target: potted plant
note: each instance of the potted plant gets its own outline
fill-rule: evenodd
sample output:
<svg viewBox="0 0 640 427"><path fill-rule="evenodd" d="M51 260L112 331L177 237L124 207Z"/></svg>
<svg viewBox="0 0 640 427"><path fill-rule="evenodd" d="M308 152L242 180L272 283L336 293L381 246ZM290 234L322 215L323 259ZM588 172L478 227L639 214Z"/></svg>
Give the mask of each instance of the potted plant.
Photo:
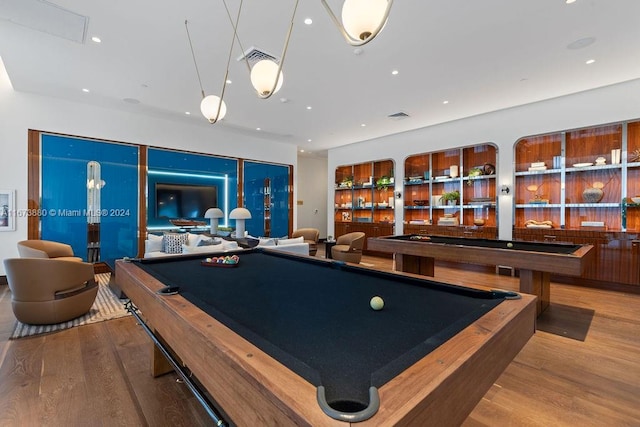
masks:
<svg viewBox="0 0 640 427"><path fill-rule="evenodd" d="M339 186L342 188L351 188L353 185L353 176L351 175L342 179Z"/></svg>
<svg viewBox="0 0 640 427"><path fill-rule="evenodd" d="M377 190L386 190L392 184L391 181L390 177L386 175L383 176L376 180L376 186Z"/></svg>
<svg viewBox="0 0 640 427"><path fill-rule="evenodd" d="M460 198L460 194L458 190L454 190L454 191L444 193L442 196L442 200L447 202L448 205L453 205L457 204L457 203Z"/></svg>

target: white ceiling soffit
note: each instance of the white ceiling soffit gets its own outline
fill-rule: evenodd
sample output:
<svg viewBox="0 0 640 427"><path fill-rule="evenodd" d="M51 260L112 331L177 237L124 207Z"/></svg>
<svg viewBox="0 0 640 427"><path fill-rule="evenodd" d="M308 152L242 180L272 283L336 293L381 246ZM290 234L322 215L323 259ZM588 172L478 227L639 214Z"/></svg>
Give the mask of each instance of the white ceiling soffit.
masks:
<svg viewBox="0 0 640 427"><path fill-rule="evenodd" d="M0 18L9 22L52 35L79 43L84 43L88 24L88 17L80 15L43 0L0 0Z"/></svg>

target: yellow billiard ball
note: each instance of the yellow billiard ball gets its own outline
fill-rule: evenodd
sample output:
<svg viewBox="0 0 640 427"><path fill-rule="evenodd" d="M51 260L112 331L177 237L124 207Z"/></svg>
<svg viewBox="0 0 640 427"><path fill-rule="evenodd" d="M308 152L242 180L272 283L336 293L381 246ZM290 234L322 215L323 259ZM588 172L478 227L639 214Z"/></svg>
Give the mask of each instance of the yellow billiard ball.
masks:
<svg viewBox="0 0 640 427"><path fill-rule="evenodd" d="M507 242L507 247L510 248L514 247L513 246L513 243L509 242L508 244Z"/></svg>
<svg viewBox="0 0 640 427"><path fill-rule="evenodd" d="M372 309L377 311L382 310L382 309L384 305L384 301L381 297L377 296L373 296L370 301L370 305Z"/></svg>

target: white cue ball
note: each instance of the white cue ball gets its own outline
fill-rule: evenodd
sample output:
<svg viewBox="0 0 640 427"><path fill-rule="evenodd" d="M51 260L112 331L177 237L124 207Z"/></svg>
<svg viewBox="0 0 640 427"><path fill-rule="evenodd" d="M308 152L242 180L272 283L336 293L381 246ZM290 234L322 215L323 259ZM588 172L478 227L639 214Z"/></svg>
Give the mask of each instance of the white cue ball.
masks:
<svg viewBox="0 0 640 427"><path fill-rule="evenodd" d="M507 247L511 248L512 246L513 248L513 243L509 242L508 244L507 242Z"/></svg>
<svg viewBox="0 0 640 427"><path fill-rule="evenodd" d="M381 297L377 296L374 296L370 301L370 305L372 309L378 311L382 309L384 305L384 301Z"/></svg>

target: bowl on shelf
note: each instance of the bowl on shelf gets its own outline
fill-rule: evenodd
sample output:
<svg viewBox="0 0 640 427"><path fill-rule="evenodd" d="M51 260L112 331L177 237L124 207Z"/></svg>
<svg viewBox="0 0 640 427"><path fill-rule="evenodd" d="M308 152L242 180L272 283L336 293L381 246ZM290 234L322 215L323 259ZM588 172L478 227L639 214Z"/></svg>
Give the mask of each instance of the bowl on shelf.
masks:
<svg viewBox="0 0 640 427"><path fill-rule="evenodd" d="M473 223L477 226L483 226L485 224L485 220L482 218L474 218Z"/></svg>
<svg viewBox="0 0 640 427"><path fill-rule="evenodd" d="M413 200L414 205L417 206L423 206L428 205L428 200Z"/></svg>
<svg viewBox="0 0 640 427"><path fill-rule="evenodd" d="M634 202L632 203L640 204L640 196L635 196L637 197L633 197L630 199Z"/></svg>

